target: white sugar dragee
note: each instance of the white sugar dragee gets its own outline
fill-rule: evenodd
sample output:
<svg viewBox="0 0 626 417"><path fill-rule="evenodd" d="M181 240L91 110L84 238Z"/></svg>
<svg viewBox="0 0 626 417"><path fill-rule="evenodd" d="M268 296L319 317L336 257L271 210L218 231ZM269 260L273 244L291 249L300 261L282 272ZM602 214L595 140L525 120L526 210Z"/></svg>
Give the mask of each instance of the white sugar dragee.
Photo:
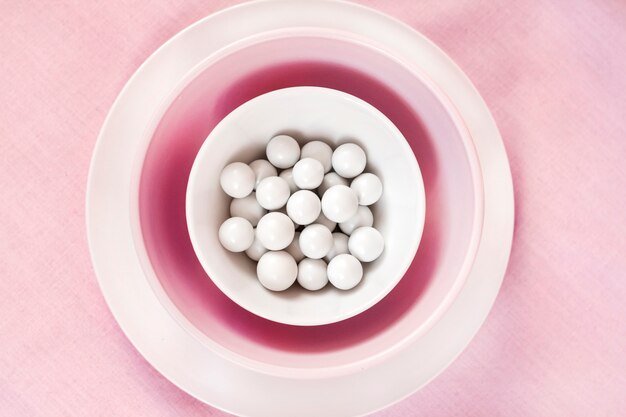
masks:
<svg viewBox="0 0 626 417"><path fill-rule="evenodd" d="M331 147L324 142L316 140L308 142L302 147L301 152L301 158L312 158L317 160L323 165L324 173L328 173L332 167L332 157L333 151Z"/></svg>
<svg viewBox="0 0 626 417"><path fill-rule="evenodd" d="M350 181L340 176L334 172L328 172L324 177L320 185L317 190L320 197L331 187L335 185L344 185L348 186Z"/></svg>
<svg viewBox="0 0 626 417"><path fill-rule="evenodd" d="M366 165L367 160L365 153L361 147L353 143L341 144L333 153L332 158L332 167L336 173L345 178L352 178L362 173Z"/></svg>
<svg viewBox="0 0 626 417"><path fill-rule="evenodd" d="M294 238L287 248L284 250L286 251L293 257L296 262L299 262L305 258L305 256L302 252L300 248L299 243L300 232L295 232Z"/></svg>
<svg viewBox="0 0 626 417"><path fill-rule="evenodd" d="M326 218L322 212L318 217L313 223L321 224L327 227L331 232L335 230L337 223Z"/></svg>
<svg viewBox="0 0 626 417"><path fill-rule="evenodd" d="M320 186L324 177L324 170L322 165L318 160L311 158L304 158L296 163L293 168L293 180L298 188L306 190L311 190Z"/></svg>
<svg viewBox="0 0 626 417"><path fill-rule="evenodd" d="M254 240L252 244L249 248L245 250L247 256L254 261L258 261L268 250L261 242L256 235L256 230L255 232L255 236Z"/></svg>
<svg viewBox="0 0 626 417"><path fill-rule="evenodd" d="M319 197L311 191L307 190L299 190L292 195L288 200L286 208L288 216L298 225L307 225L314 222L319 216L321 212L321 203Z"/></svg>
<svg viewBox="0 0 626 417"><path fill-rule="evenodd" d="M266 149L266 155L270 163L277 168L284 169L292 167L300 159L300 147L295 139L287 135L279 135L272 138L269 142Z"/></svg>
<svg viewBox="0 0 626 417"><path fill-rule="evenodd" d="M256 191L256 197L259 204L264 208L268 210L275 210L284 206L288 201L290 194L289 186L285 180L277 176L271 176L273 177L268 177L262 180L259 184Z"/></svg>
<svg viewBox="0 0 626 417"><path fill-rule="evenodd" d="M283 170L279 175L279 177L284 179L287 183L289 186L290 191L292 194L299 190L293 179L293 168L288 168L290 169Z"/></svg>
<svg viewBox="0 0 626 417"><path fill-rule="evenodd" d="M348 290L353 288L360 283L363 276L363 269L361 264L357 258L349 254L341 254L334 257L328 264L327 273L330 283L337 288L343 290Z"/></svg>
<svg viewBox="0 0 626 417"><path fill-rule="evenodd" d="M380 232L372 227L360 227L352 233L349 239L348 245L350 253L363 262L371 262L378 258L382 254L384 247L384 240Z"/></svg>
<svg viewBox="0 0 626 417"><path fill-rule="evenodd" d="M258 202L256 198L256 194L253 192L245 197L232 199L229 210L231 217L242 217L249 221L255 228L258 222L267 212Z"/></svg>
<svg viewBox="0 0 626 417"><path fill-rule="evenodd" d="M256 189L261 181L265 178L278 175L276 168L268 161L263 159L257 159L249 164L250 168L251 168L255 175L255 184L254 189Z"/></svg>
<svg viewBox="0 0 626 417"><path fill-rule="evenodd" d="M327 263L321 259L316 259L304 258L298 265L297 282L304 288L310 291L316 291L321 289L328 283L327 270Z"/></svg>
<svg viewBox="0 0 626 417"><path fill-rule="evenodd" d="M336 232L332 234L333 240L333 245L331 249L324 258L328 262L338 255L345 254L349 253L348 244L348 240L349 240L348 236L343 233Z"/></svg>
<svg viewBox="0 0 626 417"><path fill-rule="evenodd" d="M344 222L340 223L339 226L340 230L347 235L351 235L354 230L360 227L371 226L373 225L373 215L371 211L368 207L364 206L358 206L356 214Z"/></svg>
<svg viewBox="0 0 626 417"><path fill-rule="evenodd" d="M293 240L295 232L295 226L291 219L285 214L277 212L270 212L261 218L257 226L256 234L261 243L268 249L273 251L285 249Z"/></svg>
<svg viewBox="0 0 626 417"><path fill-rule="evenodd" d="M286 251L277 251L275 252L267 252L260 258L257 264L257 276L262 285L266 288L273 291L283 291L289 288L296 280L298 272L298 268L294 259Z"/></svg>
<svg viewBox="0 0 626 417"><path fill-rule="evenodd" d="M375 175L371 173L363 173L353 180L350 186L355 192L357 194L358 200L360 205L368 206L377 202L383 194L383 188L381 180Z"/></svg>
<svg viewBox="0 0 626 417"><path fill-rule="evenodd" d="M223 247L232 252L242 252L249 248L252 244L254 239L254 231L252 226L249 221L241 217L232 217L223 222L219 229L218 235L219 240Z"/></svg>
<svg viewBox="0 0 626 417"><path fill-rule="evenodd" d="M226 166L222 171L220 177L220 183L221 187L225 193L234 198L241 198L245 197L251 193L255 185L255 175L252 169L247 164L240 162L235 162Z"/></svg>
<svg viewBox="0 0 626 417"><path fill-rule="evenodd" d="M332 247L333 243L332 233L325 226L318 224L313 224L304 228L304 229L300 234L299 241L299 245L302 252L306 257L314 259L320 259L327 255Z"/></svg>
<svg viewBox="0 0 626 417"><path fill-rule="evenodd" d="M330 220L340 223L346 221L356 214L358 207L358 199L355 192L350 187L343 185L335 185L327 190L322 197L322 210L325 216Z"/></svg>

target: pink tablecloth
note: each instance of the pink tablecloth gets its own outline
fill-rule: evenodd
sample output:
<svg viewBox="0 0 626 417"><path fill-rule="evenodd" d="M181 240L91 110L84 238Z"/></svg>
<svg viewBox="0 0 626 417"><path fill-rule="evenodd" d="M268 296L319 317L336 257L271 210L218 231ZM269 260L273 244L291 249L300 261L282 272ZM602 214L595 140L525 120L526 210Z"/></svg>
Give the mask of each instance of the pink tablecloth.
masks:
<svg viewBox="0 0 626 417"><path fill-rule="evenodd" d="M619 0L506 1L447 0L426 2L369 0L368 4L403 19L432 39L451 55L472 79L493 111L509 152L516 190L517 228L510 266L501 292L486 323L464 354L430 386L377 416L626 416L626 2ZM49 1L1 0L0 5L0 187L3 196L0 223L0 416L75 416L82 415L189 416L224 415L179 391L145 362L121 332L101 297L90 263L85 236L84 201L87 170L97 133L117 93L141 62L163 42L189 24L233 1Z"/></svg>

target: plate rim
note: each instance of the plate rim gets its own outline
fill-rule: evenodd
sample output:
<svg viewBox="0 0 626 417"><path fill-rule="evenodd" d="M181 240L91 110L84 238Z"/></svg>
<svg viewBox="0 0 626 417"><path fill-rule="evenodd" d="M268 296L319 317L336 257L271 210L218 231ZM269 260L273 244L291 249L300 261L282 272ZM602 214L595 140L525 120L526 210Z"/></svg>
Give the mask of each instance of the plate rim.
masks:
<svg viewBox="0 0 626 417"><path fill-rule="evenodd" d="M477 316L470 331L464 335L464 341L430 376L419 383L412 382L412 388L390 399L384 400L366 409L354 410L358 414L372 412L398 401L420 388L446 368L461 352L469 342L484 320L494 301L503 278L512 243L514 210L512 179L505 149L492 117L482 99L471 83L458 67L438 48L416 31L395 19L361 5L339 1L328 1L308 2L300 0L291 0L292 6L298 3L302 7L316 8L321 7L352 9L349 13L360 13L367 15L365 19L378 20L382 26L390 26L406 32L405 36L426 45L446 61L450 70L473 94L480 111L484 130L480 136L490 134L493 142L488 152L492 158L499 156L501 160L485 162L480 158L482 172L499 170L501 177L496 180L486 177L485 184L488 178L492 186L500 189L499 206L490 208L494 215L500 215L502 224L497 254L499 261L493 268L496 276L491 284L489 293L484 298L483 312ZM91 257L101 290L114 316L129 339L141 354L158 370L179 387L199 399L223 410L244 415L251 415L242 410L237 411L214 400L210 402L197 387L192 387L180 376L165 369L169 363L158 363L159 351L145 342L151 337L147 332L142 336L138 335L127 320L125 309L120 309L116 301L112 299L114 287L104 277L107 273L101 262L101 256L97 234L102 234L101 226L98 222L98 213L94 206L99 200L95 194L104 186L96 172L98 168L112 120L119 108L148 66L153 65L166 46L182 40L197 28L225 14L245 13L259 7L285 5L286 0L262 0L232 6L198 21L170 39L144 62L126 84L113 104L106 118L96 144L90 166L87 188L86 214L88 239ZM238 367L232 363L226 364L211 360L209 369L233 369ZM443 326L437 323L427 337ZM248 370L241 370L241 376L255 374ZM181 334L171 327L172 337L169 342L174 343L174 333ZM188 346L194 352L207 354L202 349L198 350ZM265 377L276 382L282 378ZM385 366L386 362L374 368L379 369ZM484 230L479 252L483 246ZM486 211L485 218L489 217Z"/></svg>

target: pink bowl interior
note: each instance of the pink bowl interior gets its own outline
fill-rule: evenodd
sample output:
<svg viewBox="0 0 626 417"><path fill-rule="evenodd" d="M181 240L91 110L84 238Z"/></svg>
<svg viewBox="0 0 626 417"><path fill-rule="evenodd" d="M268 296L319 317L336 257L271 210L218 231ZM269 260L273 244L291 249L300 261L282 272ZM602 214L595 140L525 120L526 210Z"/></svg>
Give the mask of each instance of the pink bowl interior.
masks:
<svg viewBox="0 0 626 417"><path fill-rule="evenodd" d="M263 41L236 51L205 68L187 85L166 110L153 136L145 158L141 176L139 202L142 233L149 258L160 284L187 326L192 326L205 337L242 357L267 365L293 368L330 368L365 361L397 346L433 321L454 290L464 278L462 272L473 242L477 237L475 217L478 200L466 142L447 110L429 88L402 65L373 48L336 38L297 36ZM231 111L251 98L276 89L304 85L329 87L352 94L374 105L391 119L407 139L420 165L425 183L427 208L425 229L419 250L407 274L387 297L366 312L342 322L317 327L297 327L272 322L251 314L234 303L215 286L203 270L192 249L185 221L185 194L188 176L197 151L214 126Z"/></svg>

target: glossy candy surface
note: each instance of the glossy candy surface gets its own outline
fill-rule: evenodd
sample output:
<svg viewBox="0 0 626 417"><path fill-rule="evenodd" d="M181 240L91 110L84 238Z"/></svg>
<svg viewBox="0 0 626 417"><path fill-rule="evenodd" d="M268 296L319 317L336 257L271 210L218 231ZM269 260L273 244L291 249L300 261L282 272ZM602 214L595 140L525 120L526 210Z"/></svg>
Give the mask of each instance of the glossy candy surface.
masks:
<svg viewBox="0 0 626 417"><path fill-rule="evenodd" d="M262 256L257 264L257 275L259 280L264 287L273 291L283 291L290 287L296 280L298 272L298 268L294 259L286 251L277 251L275 252L268 252Z"/></svg>
<svg viewBox="0 0 626 417"><path fill-rule="evenodd" d="M254 231L250 222L243 218L239 217L231 217L222 224L219 229L219 239L221 244L228 250L232 252L242 252L249 248L252 244L254 239Z"/></svg>
<svg viewBox="0 0 626 417"><path fill-rule="evenodd" d="M336 173L345 178L351 178L355 177L363 172L367 161L365 153L361 147L352 143L346 143L336 148L332 156L332 167Z"/></svg>
<svg viewBox="0 0 626 417"><path fill-rule="evenodd" d="M335 257L329 262L327 270L328 278L332 285L342 290L348 290L354 288L361 280L363 276L363 269L361 264L357 258L349 254L340 254Z"/></svg>
<svg viewBox="0 0 626 417"><path fill-rule="evenodd" d="M258 224L256 231L257 237L266 248L273 251L285 249L292 241L295 233L295 228L294 224L288 216L279 212L271 212L262 217Z"/></svg>
<svg viewBox="0 0 626 417"><path fill-rule="evenodd" d="M234 198L243 198L251 193L255 185L255 174L251 168L247 164L240 162L235 162L226 166L222 171L220 177L220 185L225 193Z"/></svg>
<svg viewBox="0 0 626 417"><path fill-rule="evenodd" d="M284 169L292 167L298 160L300 156L300 148L296 140L289 136L285 135L279 135L272 138L269 142L266 149L266 154L269 162L277 168Z"/></svg>
<svg viewBox="0 0 626 417"><path fill-rule="evenodd" d="M340 223L346 221L356 214L358 207L358 199L355 192L350 187L343 185L335 185L327 190L322 197L322 210L325 216L330 220Z"/></svg>

